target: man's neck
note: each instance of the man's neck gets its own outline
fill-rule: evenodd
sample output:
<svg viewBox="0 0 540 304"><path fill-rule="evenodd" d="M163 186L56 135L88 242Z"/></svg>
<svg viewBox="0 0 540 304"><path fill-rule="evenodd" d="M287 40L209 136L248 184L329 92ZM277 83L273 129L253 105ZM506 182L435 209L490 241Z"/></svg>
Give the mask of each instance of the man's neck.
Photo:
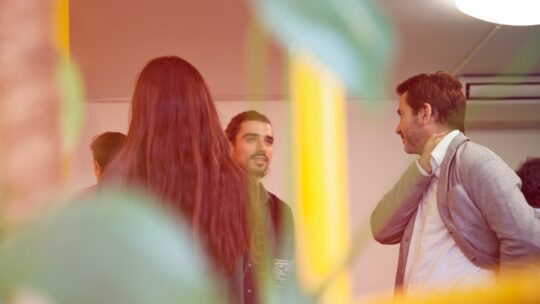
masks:
<svg viewBox="0 0 540 304"><path fill-rule="evenodd" d="M430 132L432 134L441 134L446 135L455 129L452 128L449 128L449 127L443 124L434 124L431 129Z"/></svg>
<svg viewBox="0 0 540 304"><path fill-rule="evenodd" d="M264 188L263 184L262 183L262 178L257 176L253 174L250 174L253 179L254 180L256 185L258 185L259 188Z"/></svg>

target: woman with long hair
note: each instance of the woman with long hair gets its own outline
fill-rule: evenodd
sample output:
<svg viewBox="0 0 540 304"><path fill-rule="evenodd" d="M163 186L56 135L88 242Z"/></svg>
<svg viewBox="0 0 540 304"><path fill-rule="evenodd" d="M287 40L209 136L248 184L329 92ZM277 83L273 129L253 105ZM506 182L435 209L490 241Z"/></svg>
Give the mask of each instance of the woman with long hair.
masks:
<svg viewBox="0 0 540 304"><path fill-rule="evenodd" d="M228 276L232 276L239 261L250 252L248 178L231 157L229 143L221 127L215 107L206 84L199 72L189 62L177 57L170 56L153 59L144 67L137 80L132 99L130 124L124 146L105 174L105 183L121 182L130 185L140 186L159 198L166 206L187 223L217 270Z"/></svg>

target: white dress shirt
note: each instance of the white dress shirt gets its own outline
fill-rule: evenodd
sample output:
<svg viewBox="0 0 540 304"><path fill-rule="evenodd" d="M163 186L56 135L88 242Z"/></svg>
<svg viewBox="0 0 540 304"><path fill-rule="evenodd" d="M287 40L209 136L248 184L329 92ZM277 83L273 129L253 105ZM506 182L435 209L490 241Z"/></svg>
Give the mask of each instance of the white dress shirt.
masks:
<svg viewBox="0 0 540 304"><path fill-rule="evenodd" d="M440 172L440 166L447 152L450 143L461 131L455 130L446 135L438 144L432 152L430 162L434 176L428 189L424 192L422 200L419 205L416 216L405 270L404 289L407 293L416 293L434 289L443 290L449 290L460 287L466 287L476 284L493 282L494 276L493 272L476 266L463 254L446 228L439 214L437 202L437 185ZM417 163L418 170L424 175L429 176L429 174Z"/></svg>

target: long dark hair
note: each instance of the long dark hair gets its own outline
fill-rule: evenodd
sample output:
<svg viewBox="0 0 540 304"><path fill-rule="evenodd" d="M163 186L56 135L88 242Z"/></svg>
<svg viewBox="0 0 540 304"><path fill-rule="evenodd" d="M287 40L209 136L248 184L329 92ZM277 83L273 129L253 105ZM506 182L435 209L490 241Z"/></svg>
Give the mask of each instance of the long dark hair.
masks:
<svg viewBox="0 0 540 304"><path fill-rule="evenodd" d="M190 63L180 58L172 56L153 59L142 69L135 86L132 101L130 126L124 146L106 174L106 180L138 185L142 186L163 201L166 207L188 222L218 270L228 275L232 274L238 259L248 254L250 245L249 224L249 199L247 187L247 177L242 168L231 159L229 143L221 127L215 107L205 81L197 70Z"/></svg>

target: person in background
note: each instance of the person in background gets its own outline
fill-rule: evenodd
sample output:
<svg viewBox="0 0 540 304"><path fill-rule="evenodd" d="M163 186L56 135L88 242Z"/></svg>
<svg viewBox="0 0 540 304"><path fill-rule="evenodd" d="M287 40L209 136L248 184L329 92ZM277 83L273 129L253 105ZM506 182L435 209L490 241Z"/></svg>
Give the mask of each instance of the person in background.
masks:
<svg viewBox="0 0 540 304"><path fill-rule="evenodd" d="M540 219L540 160L539 156L534 158L529 158L523 163L520 166L516 173L520 178L522 182L522 186L521 189L529 205L535 208L535 213L536 217Z"/></svg>
<svg viewBox="0 0 540 304"><path fill-rule="evenodd" d="M222 278L224 283L229 284L231 301L235 303L242 301L241 283L237 267L251 252L249 177L231 156L229 143L221 127L214 103L204 79L194 66L185 60L174 56L154 58L141 71L136 82L132 98L130 122L126 140L116 159L111 163L104 177L104 183L106 187L119 186L140 187L159 199L164 208L186 224L194 236L194 243L205 252L218 278Z"/></svg>
<svg viewBox="0 0 540 304"><path fill-rule="evenodd" d="M466 103L460 82L446 73L438 72L434 74L422 74L409 78L398 86L399 104L397 112L400 119L395 131L401 137L406 153L420 156L411 164L396 184L379 202L371 216L372 233L377 241L384 244L400 244L398 267L396 277L396 288L407 293L421 293L428 290L450 290L483 283L491 283L496 269L503 271L528 264L532 258L540 253L540 221L534 218L534 213L521 192L519 178L497 155L488 149L471 141L463 134Z"/></svg>
<svg viewBox="0 0 540 304"><path fill-rule="evenodd" d="M90 146L91 148L93 159L93 166L96 179L99 183L102 176L110 162L117 155L121 148L124 142L126 136L122 133L118 132L105 132L100 134L94 138Z"/></svg>
<svg viewBox="0 0 540 304"><path fill-rule="evenodd" d="M266 244L271 255L271 261L274 278L278 287L286 287L294 272L293 262L294 258L294 225L291 209L278 197L265 189L261 181L268 173L273 153L274 138L270 121L266 116L256 111L251 110L240 113L233 117L226 128L226 133L230 143L233 157L236 162L242 166L257 180L259 199L256 205L262 214L261 233L262 242ZM255 280L252 261L248 261L247 270L244 274L244 299L252 299L247 303L257 303L260 296Z"/></svg>

